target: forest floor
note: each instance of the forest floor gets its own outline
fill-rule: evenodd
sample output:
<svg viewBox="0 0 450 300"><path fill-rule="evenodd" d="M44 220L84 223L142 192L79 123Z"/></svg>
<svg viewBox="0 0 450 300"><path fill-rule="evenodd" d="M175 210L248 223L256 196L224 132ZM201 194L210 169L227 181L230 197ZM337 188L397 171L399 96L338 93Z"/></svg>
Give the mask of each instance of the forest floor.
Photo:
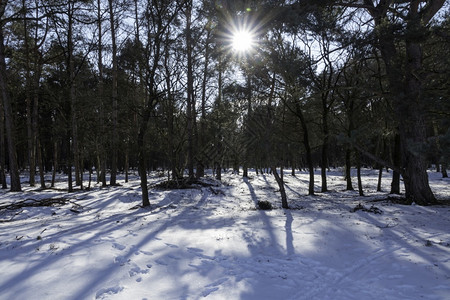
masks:
<svg viewBox="0 0 450 300"><path fill-rule="evenodd" d="M153 187L166 179L155 173L150 174L150 208L141 208L139 180L134 173L127 184L120 178L121 186L102 188L96 184L89 190L79 190L69 194L63 176L55 189L40 190L23 185L23 193L0 192L0 299L284 299L450 299L450 204L450 181L433 172L429 173L431 187L438 198L445 201L442 205L425 207L392 203L388 198L391 174L384 173L383 192L376 192L377 171L365 169L362 174L365 197L359 197L357 191L346 191L342 170L332 170L328 175L330 192L306 197L308 174L299 171L294 178L286 172L285 178L290 209L282 209L276 183L271 175L257 175L252 172L248 181L237 175L225 172L221 184L210 177L192 188L167 190ZM257 210L257 201L271 201L274 210ZM320 176L316 176L316 191L320 190Z"/></svg>

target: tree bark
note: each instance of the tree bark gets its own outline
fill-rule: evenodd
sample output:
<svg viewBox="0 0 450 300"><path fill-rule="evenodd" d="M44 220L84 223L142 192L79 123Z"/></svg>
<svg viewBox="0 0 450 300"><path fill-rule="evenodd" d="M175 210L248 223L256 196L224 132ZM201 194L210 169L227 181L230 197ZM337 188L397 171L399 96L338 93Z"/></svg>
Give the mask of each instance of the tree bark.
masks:
<svg viewBox="0 0 450 300"><path fill-rule="evenodd" d="M383 166L381 165L379 165L378 176L377 188L377 192L381 192L382 190L382 180Z"/></svg>
<svg viewBox="0 0 450 300"><path fill-rule="evenodd" d="M5 128L4 124L5 120L4 116L3 101L4 100L0 99L0 180L2 187L2 189L7 189L6 172L6 154L5 135Z"/></svg>
<svg viewBox="0 0 450 300"><path fill-rule="evenodd" d="M57 167L58 169L58 143L55 139L54 143L53 152L53 164L52 175L51 186L52 188L55 186Z"/></svg>
<svg viewBox="0 0 450 300"><path fill-rule="evenodd" d="M97 0L97 3L98 41L98 90L97 99L99 107L100 139L100 145L97 156L98 158L98 162L96 170L98 175L97 178L97 182L102 182L102 186L104 187L107 185L106 176L106 147L105 136L106 132L105 127L104 86L103 73L103 45L102 38L103 32L102 23L101 0Z"/></svg>
<svg viewBox="0 0 450 300"><path fill-rule="evenodd" d="M210 56L210 44L211 30L207 30L207 34L205 42L205 51L204 60L203 75L201 89L201 107L200 128L200 132L198 142L198 149L204 149L206 142L206 132L207 128L206 111L206 95L207 89L206 91L208 76L208 71ZM205 156L201 153L197 159L197 170L196 174L197 178L203 177L205 173Z"/></svg>
<svg viewBox="0 0 450 300"><path fill-rule="evenodd" d="M194 178L194 147L195 141L194 132L195 114L195 110L193 72L192 42L191 29L192 5L192 0L188 0L190 1L186 1L186 48L187 54L187 123L188 145L188 175L190 179Z"/></svg>
<svg viewBox="0 0 450 300"><path fill-rule="evenodd" d="M112 128L111 147L112 149L111 166L110 185L117 185L117 174L118 152L118 90L118 77L117 54L116 31L116 19L114 18L115 14L114 13L113 0L108 0L109 6L110 24L111 30L112 52L112 61L113 65L112 76Z"/></svg>
<svg viewBox="0 0 450 300"><path fill-rule="evenodd" d="M364 196L363 188L362 184L361 173L361 160L360 156L361 156L359 152L356 153L357 157L356 159L357 161L357 174L358 188L359 196Z"/></svg>
<svg viewBox="0 0 450 300"><path fill-rule="evenodd" d="M354 190L353 185L352 187L351 170L351 149L349 146L346 150L345 160L346 160L345 178L346 180L346 190Z"/></svg>
<svg viewBox="0 0 450 300"><path fill-rule="evenodd" d="M251 79L250 74L247 74L246 82L247 86L246 85L247 101L247 126L250 126L249 122L252 117L252 101L251 103L252 94ZM248 178L248 170L250 158L250 145L247 140L244 144L244 148L243 150L244 154L243 161L243 178ZM249 132L248 129L247 132Z"/></svg>
<svg viewBox="0 0 450 300"><path fill-rule="evenodd" d="M420 6L418 1L410 1L408 8L408 13L405 19L406 34L401 38L404 43L401 47L393 33L392 24L387 25L388 20L386 15L391 4L387 1L378 3L377 7L370 1L368 11L374 19L378 41L377 46L385 63L394 112L398 116L399 132L402 154L402 175L404 180L406 200L410 203L415 203L421 205L425 205L437 203L436 199L429 185L427 171L427 162L421 148L427 136L424 115L426 111L423 90L421 83L423 71L423 56L421 45L426 38L427 26L432 18L444 4L445 0L430 1L424 6Z"/></svg>
<svg viewBox="0 0 450 300"><path fill-rule="evenodd" d="M6 68L4 39L2 23L0 26L0 96L3 103L4 114L5 120L5 126L6 138L8 147L9 163L11 186L10 190L14 192L21 191L21 187L18 164L17 162L16 143L15 129L13 117L12 107L8 93L6 80L7 76ZM5 7L2 4L0 7L0 17L3 16Z"/></svg>
<svg viewBox="0 0 450 300"><path fill-rule="evenodd" d="M44 164L42 154L42 149L41 144L39 140L37 140L37 154L39 169L40 183L41 189L46 189L44 168Z"/></svg>
<svg viewBox="0 0 450 300"><path fill-rule="evenodd" d="M33 86L31 76L31 69L29 39L27 12L25 1L26 0L22 0L22 4L23 16L22 14L23 22L24 34L23 38L24 42L25 60L25 80L26 114L27 140L28 150L29 178L29 186L35 187L36 156L36 150L34 134L32 126L32 103L33 99L32 94Z"/></svg>
<svg viewBox="0 0 450 300"><path fill-rule="evenodd" d="M309 132L307 123L302 110L299 104L297 102L296 107L296 113L300 120L303 132L303 144L305 148L306 156L306 161L309 172L309 178L308 195L313 195L315 194L314 187L314 167L312 157L312 152L310 144Z"/></svg>
<svg viewBox="0 0 450 300"><path fill-rule="evenodd" d="M286 191L285 192L284 182L278 173L275 166L272 166L271 169L272 173L274 176L277 183L279 187L281 196L282 208L286 209L290 208L289 207L287 200Z"/></svg>
<svg viewBox="0 0 450 300"><path fill-rule="evenodd" d="M400 135L397 133L394 138L393 159L393 165L397 168L401 169L401 146ZM390 194L400 194L400 172L395 169L394 168L392 176L391 189Z"/></svg>
<svg viewBox="0 0 450 300"><path fill-rule="evenodd" d="M324 137L323 138L323 142L321 154L321 180L322 184L321 188L321 192L328 192L327 183L326 170L328 166L328 149L329 135L327 110L324 108L322 119L323 125L322 123L323 129L322 127ZM326 107L326 102L324 102L323 106Z"/></svg>

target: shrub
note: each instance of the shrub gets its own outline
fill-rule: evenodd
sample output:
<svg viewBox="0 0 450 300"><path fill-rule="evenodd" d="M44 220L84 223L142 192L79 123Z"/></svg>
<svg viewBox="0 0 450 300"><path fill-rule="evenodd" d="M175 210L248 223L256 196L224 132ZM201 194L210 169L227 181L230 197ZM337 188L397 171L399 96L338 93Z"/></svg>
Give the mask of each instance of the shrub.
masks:
<svg viewBox="0 0 450 300"><path fill-rule="evenodd" d="M273 208L271 203L269 201L265 200L263 201L258 201L258 205L259 209L264 210L271 210Z"/></svg>

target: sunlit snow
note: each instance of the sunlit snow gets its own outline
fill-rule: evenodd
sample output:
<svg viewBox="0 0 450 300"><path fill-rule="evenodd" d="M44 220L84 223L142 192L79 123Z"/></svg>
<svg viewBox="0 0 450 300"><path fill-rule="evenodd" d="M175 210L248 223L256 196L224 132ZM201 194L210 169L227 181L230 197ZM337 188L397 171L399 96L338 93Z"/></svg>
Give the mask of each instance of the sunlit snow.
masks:
<svg viewBox="0 0 450 300"><path fill-rule="evenodd" d="M135 208L141 202L138 176L132 174L129 184L118 178L121 186L102 188L95 184L90 191L77 191L68 195L64 176L55 189L40 191L26 186L24 193L0 192L0 207L26 199L64 198L70 202L64 205L49 207L30 207L14 210L0 209L0 299L259 299L450 299L450 205L425 207L394 204L387 200L391 173L384 173L383 192L376 192L377 171L363 170L365 197L359 197L356 191L346 191L342 170L332 170L328 176L330 192L306 197L308 173L298 172L294 178L288 171L284 176L291 210L281 209L278 188L272 176L252 173L247 181L239 175L225 172L222 184L209 177L210 186L179 190L150 189L151 208ZM430 171L431 186L439 199L450 199L450 181ZM268 200L276 207L272 211L256 210L257 200ZM373 205L383 212L379 214L362 211L351 212L359 203L368 208ZM166 180L153 172L150 177L150 185ZM318 180L315 189L320 190Z"/></svg>

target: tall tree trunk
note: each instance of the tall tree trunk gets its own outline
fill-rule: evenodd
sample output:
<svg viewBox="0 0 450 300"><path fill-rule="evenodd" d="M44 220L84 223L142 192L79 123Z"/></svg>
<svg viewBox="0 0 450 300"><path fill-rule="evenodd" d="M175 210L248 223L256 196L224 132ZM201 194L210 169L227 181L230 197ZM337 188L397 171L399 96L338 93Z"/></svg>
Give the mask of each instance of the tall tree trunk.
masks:
<svg viewBox="0 0 450 300"><path fill-rule="evenodd" d="M296 103L296 113L300 120L300 123L302 127L303 133L303 144L305 148L306 161L309 172L309 176L308 195L313 195L315 194L314 187L314 168L312 156L312 152L310 144L309 131L305 116L304 115L299 103Z"/></svg>
<svg viewBox="0 0 450 300"><path fill-rule="evenodd" d="M35 159L36 148L34 142L35 142L34 135L32 127L32 103L33 99L32 94L33 86L31 76L30 48L29 43L28 21L25 0L22 0L23 22L24 34L23 41L24 39L25 63L25 79L26 111L27 142L28 148L28 155L29 177L29 183L33 188L35 185L36 157Z"/></svg>
<svg viewBox="0 0 450 300"><path fill-rule="evenodd" d="M327 192L328 190L327 185L327 181L326 170L328 166L328 147L329 137L328 120L328 116L326 100L322 100L326 102L323 103L324 109L322 119L323 125L322 123L323 128L322 129L324 137L323 138L323 143L321 151L321 180L322 184L321 188L321 192Z"/></svg>
<svg viewBox="0 0 450 300"><path fill-rule="evenodd" d="M398 117L398 124L402 153L402 172L405 188L405 196L408 202L423 205L433 204L437 202L435 197L429 185L426 159L422 152L423 144L426 139L425 108L425 100L423 94L423 88L421 84L421 77L423 73L423 56L421 45L426 38L427 31L426 27L432 18L444 4L445 0L430 1L424 6L420 6L418 1L412 1L407 8L408 14L405 23L406 33L404 39L404 48L398 47L391 27L386 25L386 9L368 10L374 18L378 36L378 45L385 65L390 88L394 112ZM388 8L390 2L378 4L384 8Z"/></svg>
<svg viewBox="0 0 450 300"><path fill-rule="evenodd" d="M70 133L67 139L68 148L67 161L68 183L68 192L73 192L73 187L72 166L75 166L75 180L77 185L79 178L79 173L78 139L77 108L76 101L75 76L74 55L73 32L74 18L73 18L75 7L74 9L75 3L72 1L68 1L68 26L67 35L68 53L67 55L69 87L70 116Z"/></svg>
<svg viewBox="0 0 450 300"><path fill-rule="evenodd" d="M251 78L250 74L247 74L247 79L246 83L247 83L246 89L247 95L247 121L248 125L246 126L250 126L250 120L252 117L252 93ZM243 170L243 178L248 178L248 169L251 155L250 151L250 145L248 141L248 139L244 144L244 149ZM246 131L250 134L250 129ZM252 139L250 136L250 140Z"/></svg>
<svg viewBox="0 0 450 300"><path fill-rule="evenodd" d="M104 91L103 68L103 47L102 36L103 34L102 21L101 0L97 0L97 3L98 41L98 90L97 99L99 107L100 142L99 153L97 154L98 160L96 171L101 176L97 176L97 182L102 182L102 186L104 187L107 185L106 176L106 139L105 120Z"/></svg>
<svg viewBox="0 0 450 300"><path fill-rule="evenodd" d="M12 107L9 96L7 90L7 85L6 81L7 75L6 69L5 52L3 29L3 22L0 26L0 96L3 103L4 114L5 120L5 125L6 137L8 148L9 161L11 184L11 188L10 190L14 192L21 191L21 187L18 164L17 162L16 143L15 129L13 117ZM5 7L2 4L0 7L0 17L3 16Z"/></svg>
<svg viewBox="0 0 450 300"><path fill-rule="evenodd" d="M138 168L139 172L141 189L142 193L142 206L145 207L151 206L150 205L148 194L147 166L146 159L146 154L144 141L144 137L148 127L148 124L152 107L151 102L150 105L145 108L143 114L142 119L139 130L137 139L138 153ZM149 96L152 97L152 95Z"/></svg>
<svg viewBox="0 0 450 300"><path fill-rule="evenodd" d="M7 189L6 172L6 154L5 135L5 128L4 124L5 120L4 116L3 101L4 100L0 99L0 180L2 187L2 189Z"/></svg>
<svg viewBox="0 0 450 300"><path fill-rule="evenodd" d="M211 30L207 30L207 33L205 45L205 50L203 71L203 75L201 89L201 107L200 128L200 132L198 142L198 149L204 149L206 145L206 132L207 128L206 111L206 99L207 101L206 92L207 92L206 87L207 87L209 62L210 58L210 50ZM206 163L204 154L199 154L197 161L197 170L196 174L197 178L203 177L205 173L205 163Z"/></svg>
<svg viewBox="0 0 450 300"><path fill-rule="evenodd" d="M175 117L175 101L174 96L172 92L172 72L169 64L170 62L170 56L169 43L164 44L165 49L164 54L164 60L165 78L167 89L166 105L167 115L167 131L168 139L167 137L168 149L168 156L170 163L170 168L172 180L177 181L182 179L183 174L179 174L178 167L178 161L177 152L175 144L177 140L175 136L175 123L174 125ZM169 39L170 34L168 31L166 34L166 39Z"/></svg>
<svg viewBox="0 0 450 300"><path fill-rule="evenodd" d="M405 117L400 119L399 125L401 138L403 143L403 154L405 158L405 169L404 173L405 195L407 200L422 205L434 204L437 203L436 199L429 185L427 170L427 162L425 156L422 152L422 145L427 138L426 129L426 124L423 113L426 109L423 105L423 88L417 74L420 74L422 70L422 50L420 45L414 41L407 41L406 42L407 65L405 93L406 98L410 104L405 107L404 103L405 99L403 99L401 104L397 102L397 108L401 108L401 112L405 114L405 109L409 110Z"/></svg>
<svg viewBox="0 0 450 300"><path fill-rule="evenodd" d="M350 98L346 106L347 106L347 112L348 122L347 135L350 141L352 138L352 133L354 129L355 125L354 124L354 102L352 98ZM346 162L346 184L347 182L346 190L354 190L352 185L351 174L351 162L352 148L349 146L347 146L345 158ZM360 155L359 153L356 155Z"/></svg>
<svg viewBox="0 0 450 300"><path fill-rule="evenodd" d="M193 52L191 30L192 0L186 1L186 40L187 62L187 123L188 145L188 175L190 179L194 178L194 148L195 140L194 133L195 111L194 93L193 62L192 52Z"/></svg>
<svg viewBox="0 0 450 300"><path fill-rule="evenodd" d="M111 31L112 53L112 61L113 65L112 76L112 124L113 128L112 129L111 146L112 150L111 165L111 170L110 185L116 185L117 168L118 156L118 110L118 78L117 55L116 32L116 21L114 17L115 15L113 5L113 0L108 0L109 6L110 23Z"/></svg>
<svg viewBox="0 0 450 300"><path fill-rule="evenodd" d="M221 140L222 136L220 120L221 118L222 93L223 85L223 66L222 57L219 57L218 83L218 96L217 100L218 116L218 131L216 134L216 149L217 153L215 156L215 160L214 164L216 173L215 175L216 179L220 181L222 172L221 166L222 158L222 145Z"/></svg>

